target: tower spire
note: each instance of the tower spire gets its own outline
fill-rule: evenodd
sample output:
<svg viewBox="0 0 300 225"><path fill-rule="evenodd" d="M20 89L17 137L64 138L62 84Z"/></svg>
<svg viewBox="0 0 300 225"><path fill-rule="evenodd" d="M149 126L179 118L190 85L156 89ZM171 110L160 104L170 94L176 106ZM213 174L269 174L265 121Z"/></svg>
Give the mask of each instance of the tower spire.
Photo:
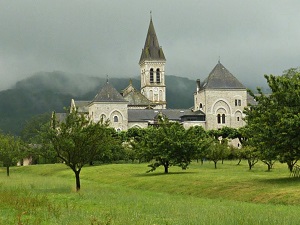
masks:
<svg viewBox="0 0 300 225"><path fill-rule="evenodd" d="M162 61L166 61L163 51L160 45L159 44L158 40L154 27L152 19L152 11L150 11L150 22L148 30L144 47L142 51L142 52L139 63L141 63L146 60L155 61L159 60Z"/></svg>

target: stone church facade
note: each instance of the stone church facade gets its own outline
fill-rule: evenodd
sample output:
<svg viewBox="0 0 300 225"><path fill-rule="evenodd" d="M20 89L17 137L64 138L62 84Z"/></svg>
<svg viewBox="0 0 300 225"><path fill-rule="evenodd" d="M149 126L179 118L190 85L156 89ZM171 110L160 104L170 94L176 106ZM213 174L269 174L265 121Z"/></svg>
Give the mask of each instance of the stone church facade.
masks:
<svg viewBox="0 0 300 225"><path fill-rule="evenodd" d="M167 109L166 95L165 70L166 59L162 48L159 44L151 17L144 47L139 61L141 82L140 90L133 87L132 82L120 93L108 82L98 92L94 99L87 101L77 101L72 98L71 105L71 109L75 109L82 113L87 114L95 123L102 118L110 121L110 126L114 128L118 131L126 130L133 127L144 128L156 124L159 115L165 116L171 121L176 121L182 124L186 128L193 126L201 126L206 129L219 129L225 126L236 128L245 126L243 110L247 105L247 92L245 87L219 62L203 82L196 81L196 89L194 95L194 106L188 109Z"/></svg>

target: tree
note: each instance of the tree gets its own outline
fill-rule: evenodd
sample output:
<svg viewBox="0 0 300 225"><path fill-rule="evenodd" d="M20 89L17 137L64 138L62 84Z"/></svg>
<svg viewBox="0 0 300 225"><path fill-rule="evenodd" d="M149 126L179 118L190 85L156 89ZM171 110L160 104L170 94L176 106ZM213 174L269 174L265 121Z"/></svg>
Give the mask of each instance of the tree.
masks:
<svg viewBox="0 0 300 225"><path fill-rule="evenodd" d="M221 139L220 137L221 140L213 138L210 140L212 140L211 144L209 148L208 154L207 155L209 160L211 160L215 163L214 164L215 169L217 169L217 162L220 160L225 158L228 153L229 148L227 139Z"/></svg>
<svg viewBox="0 0 300 225"><path fill-rule="evenodd" d="M188 130L185 130L183 126L176 122L172 123L167 120L169 119L161 117L159 120L159 127L150 127L146 129L146 134L139 144L143 146L143 154L144 158L148 161L154 160L154 162L147 166L151 168L148 172L154 171L160 166L164 166L164 173L168 173L171 166L178 166L182 168L182 169L186 169L195 155L197 148L194 140L192 140Z"/></svg>
<svg viewBox="0 0 300 225"><path fill-rule="evenodd" d="M24 145L22 146L21 140L18 138L11 135L6 135L1 133L0 136L0 161L4 162L3 163L3 166L6 167L7 175L8 177L10 174L10 166L12 166L16 165L19 160L21 160L24 155Z"/></svg>
<svg viewBox="0 0 300 225"><path fill-rule="evenodd" d="M212 142L208 135L208 134L204 129L203 127L199 126L194 126L189 128L189 137L191 140L196 146L195 159L196 159L198 163L199 158L200 159L202 165L204 160L207 156L209 148Z"/></svg>
<svg viewBox="0 0 300 225"><path fill-rule="evenodd" d="M42 113L44 114L39 114L32 117L28 120L25 123L23 128L21 132L21 139L26 142L29 143L34 143L38 142L37 138L39 137L39 130L41 130L41 127L47 123L51 117L51 114L49 113Z"/></svg>
<svg viewBox="0 0 300 225"><path fill-rule="evenodd" d="M80 173L83 166L91 162L96 158L101 158L108 154L114 142L111 131L108 127L108 124L101 120L97 123L91 122L86 115L77 113L77 110L72 110L72 112L67 114L65 121L58 121L54 113L51 123L51 126L49 126L41 133L43 141L43 150L49 151L53 153L74 172L76 180L76 190L80 191Z"/></svg>
<svg viewBox="0 0 300 225"><path fill-rule="evenodd" d="M250 93L258 103L245 110L247 124L252 137L251 143L253 147L263 151L268 150L267 155L274 157L274 156L278 156L281 162L286 162L290 171L292 171L293 167L300 157L300 138L299 134L300 118L300 70L292 67L292 69L285 71L282 76L264 75L272 92L270 95L265 95L258 87L258 94L254 95L251 91Z"/></svg>

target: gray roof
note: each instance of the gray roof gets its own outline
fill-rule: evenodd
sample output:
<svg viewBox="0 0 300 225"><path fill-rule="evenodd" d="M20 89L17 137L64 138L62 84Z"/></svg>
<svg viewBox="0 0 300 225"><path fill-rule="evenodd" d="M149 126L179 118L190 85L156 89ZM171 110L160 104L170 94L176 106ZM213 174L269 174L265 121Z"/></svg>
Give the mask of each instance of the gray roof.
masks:
<svg viewBox="0 0 300 225"><path fill-rule="evenodd" d="M84 113L89 111L89 107L90 101L75 101L74 99L75 107L77 108L78 112L82 112Z"/></svg>
<svg viewBox="0 0 300 225"><path fill-rule="evenodd" d="M186 116L193 116L206 115L201 111L199 111L195 112L190 109L129 109L128 112L128 121L131 122L144 122L152 120L154 120L157 116L160 112L161 113L166 116L169 120L176 121L181 121L181 117Z"/></svg>
<svg viewBox="0 0 300 225"><path fill-rule="evenodd" d="M136 89L134 87L132 84L131 80L129 86L125 88L122 92L123 92L123 98L129 102L128 105L131 106L148 106L153 105L150 100L149 100Z"/></svg>
<svg viewBox="0 0 300 225"><path fill-rule="evenodd" d="M201 84L200 88L203 89L246 89L244 85L236 78L219 62L218 63L214 68L209 75Z"/></svg>
<svg viewBox="0 0 300 225"><path fill-rule="evenodd" d="M127 102L115 88L107 82L98 93L94 98L92 101L93 102Z"/></svg>
<svg viewBox="0 0 300 225"><path fill-rule="evenodd" d="M55 113L56 120L60 123L65 122L65 121L67 117L67 113Z"/></svg>
<svg viewBox="0 0 300 225"><path fill-rule="evenodd" d="M150 22L146 39L145 43L144 48L142 51L142 52L139 63L141 63L146 60L153 61L159 60L166 61L162 48L159 45L159 44L154 27L152 20L152 17L150 21Z"/></svg>

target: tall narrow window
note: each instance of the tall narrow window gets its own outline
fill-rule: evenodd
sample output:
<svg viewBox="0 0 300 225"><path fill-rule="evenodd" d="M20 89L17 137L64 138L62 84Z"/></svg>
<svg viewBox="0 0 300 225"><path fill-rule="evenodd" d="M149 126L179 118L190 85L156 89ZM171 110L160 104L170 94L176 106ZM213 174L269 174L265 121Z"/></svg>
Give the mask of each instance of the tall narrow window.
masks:
<svg viewBox="0 0 300 225"><path fill-rule="evenodd" d="M161 69L157 68L156 73L156 82L159 83L161 82L160 75L160 70Z"/></svg>
<svg viewBox="0 0 300 225"><path fill-rule="evenodd" d="M217 123L220 124L221 122L221 115L219 113L217 116Z"/></svg>
<svg viewBox="0 0 300 225"><path fill-rule="evenodd" d="M154 81L153 68L151 68L150 71L150 83L153 83Z"/></svg>
<svg viewBox="0 0 300 225"><path fill-rule="evenodd" d="M238 102L238 106L241 106L241 100L239 98Z"/></svg>
<svg viewBox="0 0 300 225"><path fill-rule="evenodd" d="M222 114L222 124L225 124L225 114Z"/></svg>
<svg viewBox="0 0 300 225"><path fill-rule="evenodd" d="M114 116L114 122L118 122L118 116Z"/></svg>

